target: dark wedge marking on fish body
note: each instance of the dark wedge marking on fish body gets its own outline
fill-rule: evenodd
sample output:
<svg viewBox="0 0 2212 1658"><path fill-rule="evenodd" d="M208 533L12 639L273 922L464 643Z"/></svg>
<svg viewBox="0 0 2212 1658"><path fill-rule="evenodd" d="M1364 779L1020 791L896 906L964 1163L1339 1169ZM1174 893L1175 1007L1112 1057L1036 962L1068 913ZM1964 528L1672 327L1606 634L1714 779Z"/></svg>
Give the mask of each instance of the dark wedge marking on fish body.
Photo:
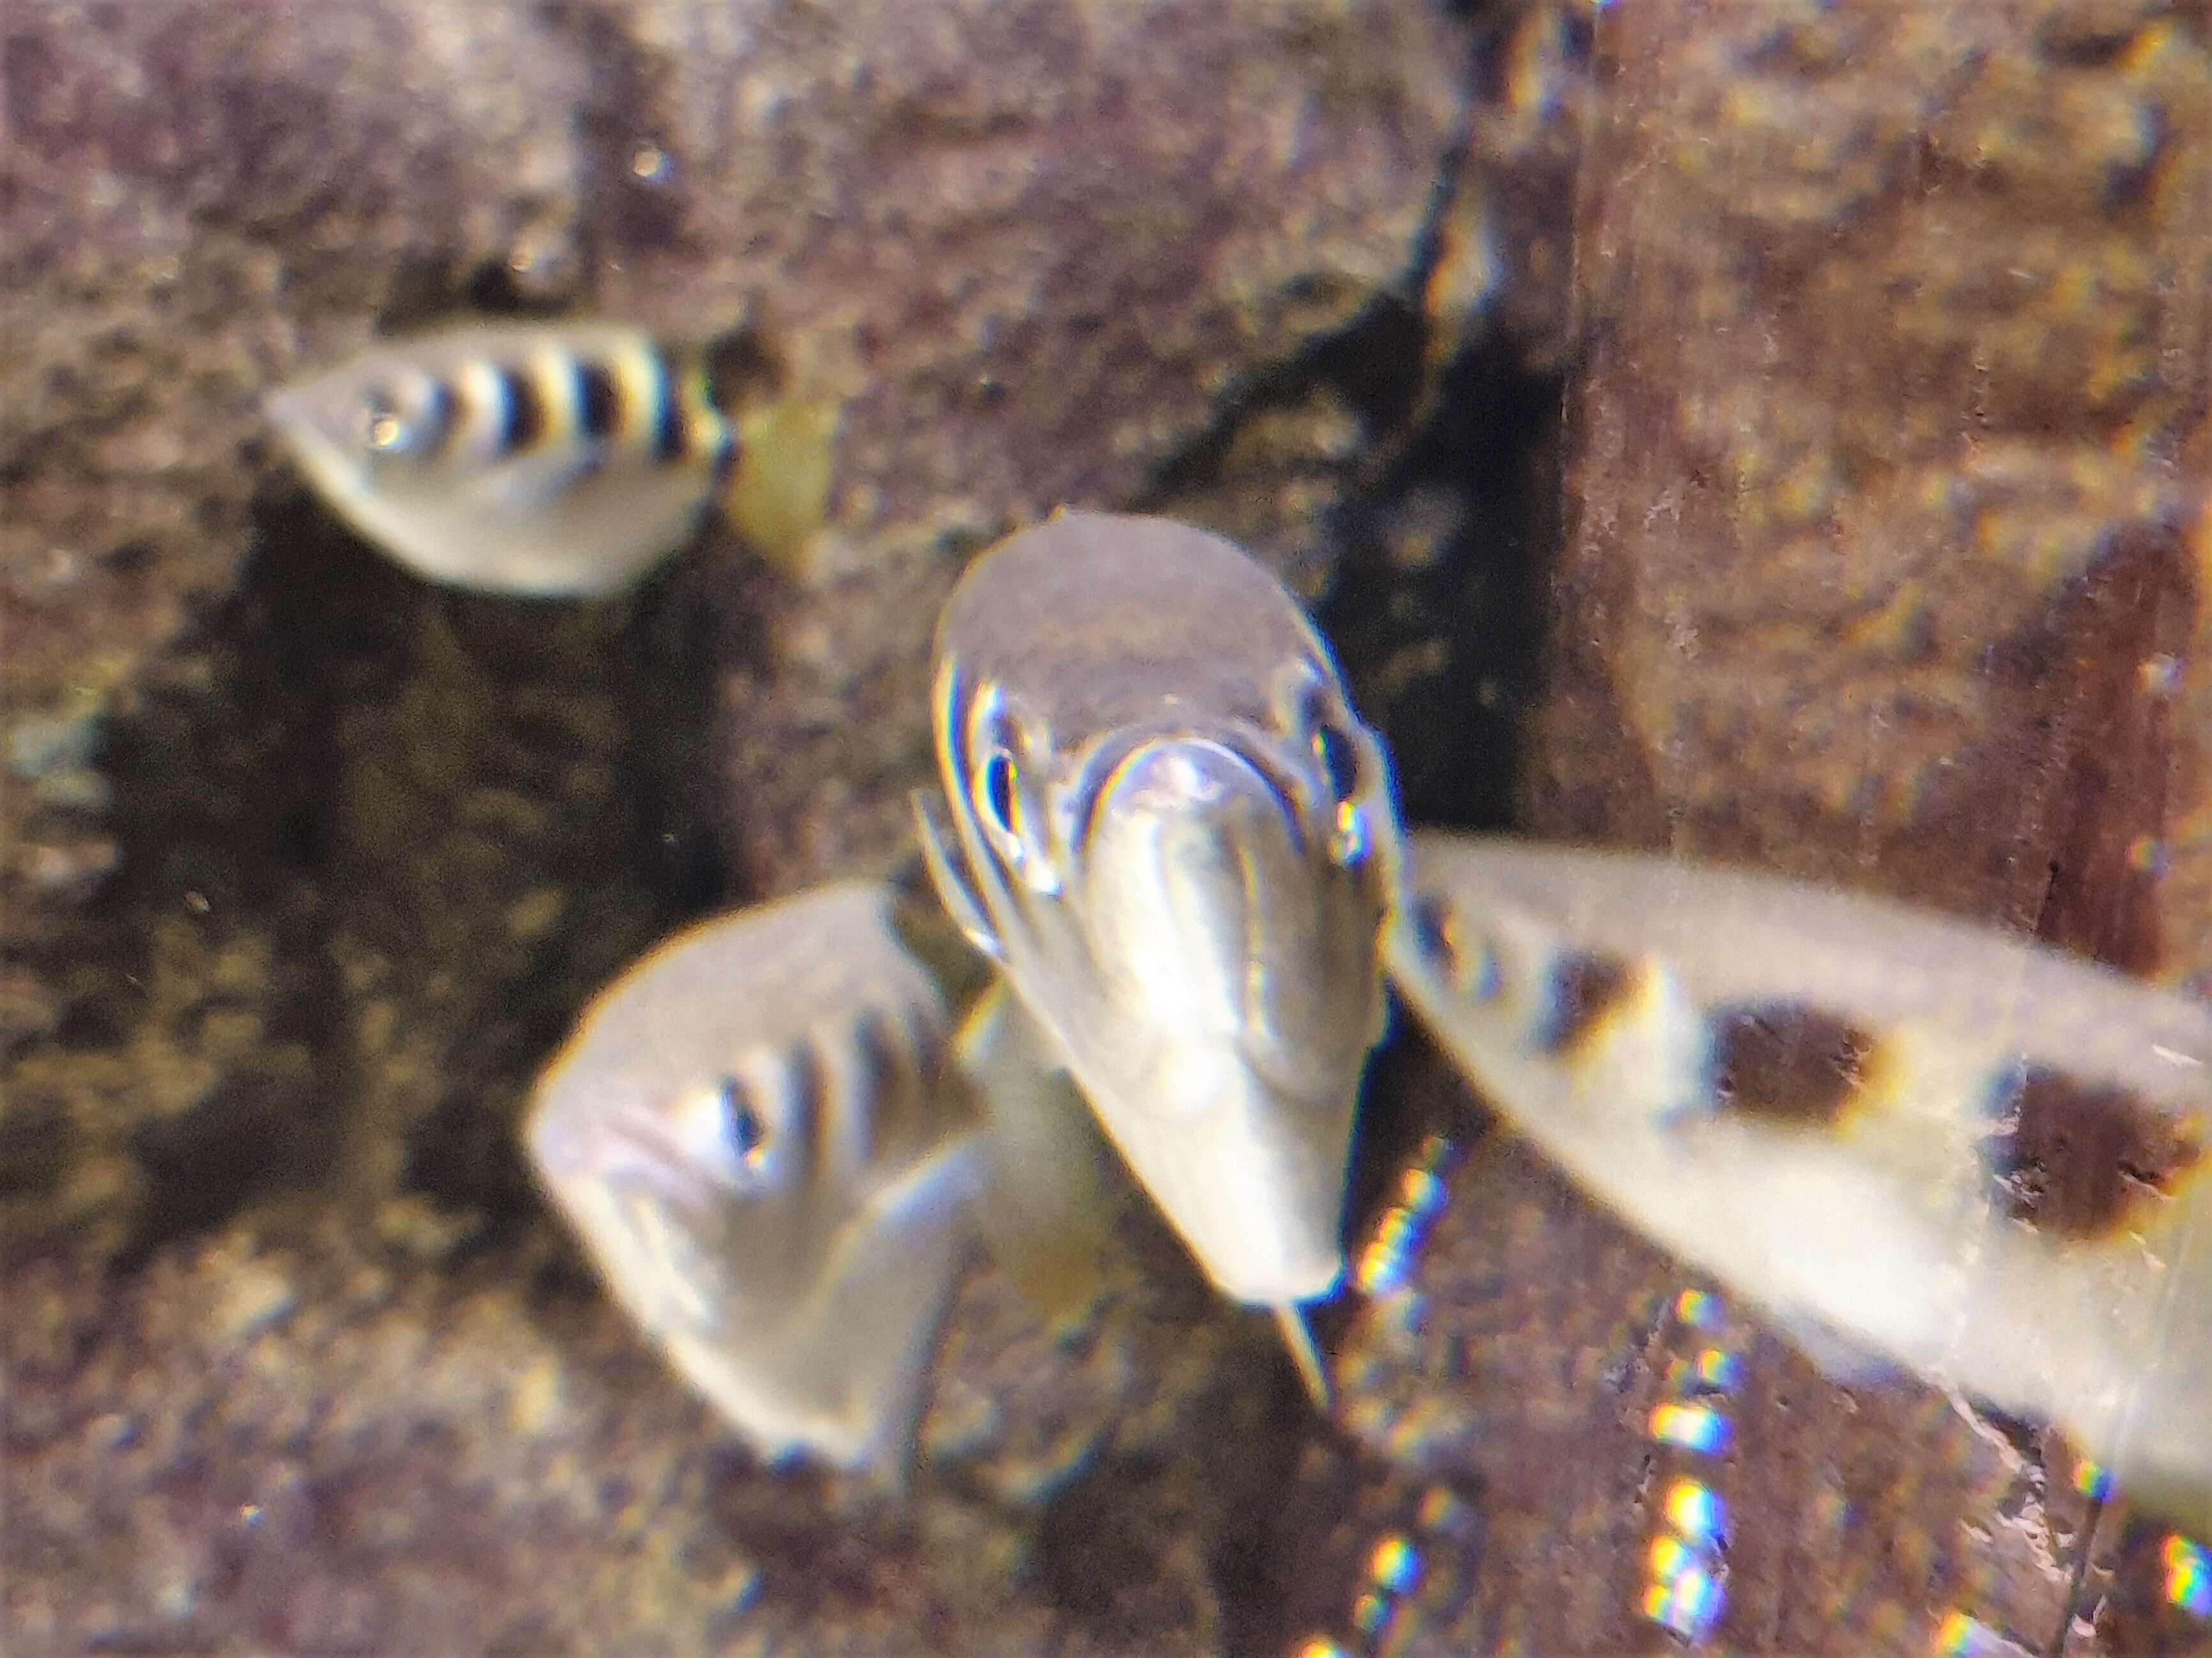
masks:
<svg viewBox="0 0 2212 1658"><path fill-rule="evenodd" d="M1457 936L1457 916L1447 901L1432 892L1419 894L1409 908L1416 942L1421 956L1445 981L1456 984L1462 976Z"/></svg>
<svg viewBox="0 0 2212 1658"><path fill-rule="evenodd" d="M1494 950L1479 940L1470 950L1465 921L1447 897L1431 891L1417 895L1409 909L1416 944L1424 960L1461 996L1486 1002L1495 998L1502 979Z"/></svg>
<svg viewBox="0 0 2212 1658"><path fill-rule="evenodd" d="M501 362L492 362L491 377L498 386L498 406L491 427L491 451L501 459L535 448L546 434L546 404L529 369L518 369Z"/></svg>
<svg viewBox="0 0 2212 1658"><path fill-rule="evenodd" d="M733 477L739 456L739 446L737 434L732 426L725 421L715 418L713 455L710 471L717 491L727 487Z"/></svg>
<svg viewBox="0 0 2212 1658"><path fill-rule="evenodd" d="M1777 1000L1726 1005L1713 1011L1710 1019L1710 1088L1717 1108L1779 1121L1815 1126L1832 1125L1843 1118L1864 1086L1878 1043L1874 1037L1846 1020L1803 1003Z"/></svg>
<svg viewBox="0 0 2212 1658"><path fill-rule="evenodd" d="M651 384L647 412L650 419L652 459L664 464L679 461L686 452L688 429L678 370L665 350L655 349L644 354Z"/></svg>
<svg viewBox="0 0 2212 1658"><path fill-rule="evenodd" d="M834 1179L836 1126L831 1119L830 1075L822 1055L813 1041L799 1040L792 1044L785 1054L785 1084L789 1107L788 1133L797 1139L796 1155L806 1159L811 1181L827 1181Z"/></svg>
<svg viewBox="0 0 2212 1658"><path fill-rule="evenodd" d="M450 448L463 429L464 419L461 400L450 381L442 376L428 376L422 454L426 459L442 455Z"/></svg>
<svg viewBox="0 0 2212 1658"><path fill-rule="evenodd" d="M579 358L574 365L578 426L582 437L595 442L614 439L622 428L622 391L613 374L604 363L589 358Z"/></svg>
<svg viewBox="0 0 2212 1658"><path fill-rule="evenodd" d="M870 1104L880 1104L896 1087L902 1066L889 1013L879 1008L872 1007L862 1010L855 1017L852 1036L856 1093Z"/></svg>
<svg viewBox="0 0 2212 1658"><path fill-rule="evenodd" d="M933 1093L940 1085L950 1055L947 1035L941 1024L921 1017L910 1011L902 1011L897 1016L896 1042L922 1088Z"/></svg>
<svg viewBox="0 0 2212 1658"><path fill-rule="evenodd" d="M2048 1067L2029 1066L2007 1078L1999 1102L1998 1127L1988 1140L1990 1169L2009 1215L2043 1233L2073 1241L2100 1238L2138 1223L2147 1204L2171 1193L2180 1179L2203 1159L2205 1147L2181 1122L2120 1086L2084 1082Z"/></svg>
<svg viewBox="0 0 2212 1658"><path fill-rule="evenodd" d="M524 455L543 443L553 425L553 415L530 367L497 367L504 416L498 437L498 448L502 455Z"/></svg>
<svg viewBox="0 0 2212 1658"><path fill-rule="evenodd" d="M1632 990L1637 979L1633 965L1615 956L1593 951L1567 951L1556 959L1550 975L1546 1012L1534 1038L1540 1050L1552 1054L1565 1054L1584 1043Z"/></svg>
<svg viewBox="0 0 2212 1658"><path fill-rule="evenodd" d="M917 1092L917 1078L901 1040L894 1014L880 1007L863 1009L854 1020L849 1047L853 1097L847 1102L848 1114L859 1113L852 1121L866 1158L872 1158L877 1145L887 1136L895 1138L905 1129Z"/></svg>

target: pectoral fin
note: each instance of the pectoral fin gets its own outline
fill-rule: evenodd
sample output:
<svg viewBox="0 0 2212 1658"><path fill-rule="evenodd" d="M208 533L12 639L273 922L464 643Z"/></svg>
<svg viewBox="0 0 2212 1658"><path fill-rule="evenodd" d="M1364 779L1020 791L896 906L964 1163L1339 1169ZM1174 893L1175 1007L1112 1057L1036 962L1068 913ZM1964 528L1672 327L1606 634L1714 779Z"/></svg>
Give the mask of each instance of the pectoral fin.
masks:
<svg viewBox="0 0 2212 1658"><path fill-rule="evenodd" d="M1001 982L988 992L971 1014L958 1039L958 1061L981 1097L987 1120L988 1196L978 1206L978 1224L988 1248L1025 1295L1056 1322L1080 1321L1102 1288L1102 1266L1110 1239L1115 1207L1102 1168L1103 1144L1084 1101L1034 1022Z"/></svg>

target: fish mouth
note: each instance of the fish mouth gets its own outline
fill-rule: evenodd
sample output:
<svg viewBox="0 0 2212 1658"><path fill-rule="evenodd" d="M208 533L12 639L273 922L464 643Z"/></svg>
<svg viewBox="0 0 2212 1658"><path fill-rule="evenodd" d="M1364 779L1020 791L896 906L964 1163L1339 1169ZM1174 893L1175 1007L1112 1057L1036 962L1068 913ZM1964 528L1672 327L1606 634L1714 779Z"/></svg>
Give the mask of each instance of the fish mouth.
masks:
<svg viewBox="0 0 2212 1658"><path fill-rule="evenodd" d="M1257 1304L1279 1305L1304 1302L1329 1295L1336 1289L1343 1271L1342 1216L1358 1094L1357 1084L1324 1094L1285 1090L1270 1084L1247 1063L1247 1174L1225 1182L1231 1193L1243 1193L1244 1214L1220 1229L1234 1234L1229 1242L1215 1244L1216 1282L1233 1298Z"/></svg>
<svg viewBox="0 0 2212 1658"><path fill-rule="evenodd" d="M1080 774L1091 797L1070 814L1082 842L1060 926L1008 940L1007 973L1058 1040L1106 1133L1217 1287L1234 1300L1277 1308L1329 1295L1342 1277L1341 1215L1359 1078L1380 1013L1379 904L1371 918L1306 818L1304 792L1245 734L1154 731L1122 738L1088 758Z"/></svg>
<svg viewBox="0 0 2212 1658"><path fill-rule="evenodd" d="M1105 1132L1216 1285L1230 1298L1276 1307L1330 1294L1342 1272L1341 1216L1358 1095L1357 1085L1317 1091L1309 1078L1295 1091L1274 1087L1248 1063L1218 1043L1169 1044L1133 1071L1113 1064L1129 1047L1109 1041L1072 1056L1073 1069Z"/></svg>
<svg viewBox="0 0 2212 1658"><path fill-rule="evenodd" d="M533 1153L558 1179L587 1179L611 1189L645 1196L696 1225L707 1224L735 1193L696 1162L695 1155L670 1125L650 1120L601 1123L590 1140L579 1139L560 1113L540 1110L529 1130Z"/></svg>
<svg viewBox="0 0 2212 1658"><path fill-rule="evenodd" d="M1133 749L1104 781L1091 814L1083 881L1084 908L1092 956L1104 973L1170 1028L1204 1021L1227 1033L1241 1023L1256 964L1269 944L1265 925L1273 895L1297 882L1301 859L1296 814L1269 780L1239 752L1208 738L1172 738Z"/></svg>
<svg viewBox="0 0 2212 1658"><path fill-rule="evenodd" d="M295 458L304 457L320 439L314 427L311 410L295 391L280 390L267 393L260 402L260 414L288 455Z"/></svg>

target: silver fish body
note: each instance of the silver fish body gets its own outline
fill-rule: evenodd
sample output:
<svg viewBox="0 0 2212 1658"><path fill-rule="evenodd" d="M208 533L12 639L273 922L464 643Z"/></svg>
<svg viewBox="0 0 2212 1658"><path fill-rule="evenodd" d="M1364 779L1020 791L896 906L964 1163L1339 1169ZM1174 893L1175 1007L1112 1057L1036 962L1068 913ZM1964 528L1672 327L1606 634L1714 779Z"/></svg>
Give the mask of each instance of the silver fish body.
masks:
<svg viewBox="0 0 2212 1658"><path fill-rule="evenodd" d="M2132 1497L2212 1538L2212 1008L1992 930L1866 896L1659 859L1426 834L1414 836L1409 901L1391 937L1392 973L1410 1003L1504 1117L1624 1218L1720 1282L1762 1303L1819 1357L1835 1334L2016 1414L2056 1423Z"/></svg>
<svg viewBox="0 0 2212 1658"><path fill-rule="evenodd" d="M517 595L597 594L623 586L690 537L703 507L734 466L738 446L732 424L709 401L703 365L635 328L600 322L550 325L470 325L373 346L351 362L271 393L267 416L320 495L349 525L410 569L440 582Z"/></svg>
<svg viewBox="0 0 2212 1658"><path fill-rule="evenodd" d="M526 1131L527 1152L557 1206L581 1236L617 1297L687 1377L769 1458L804 1452L839 1466L899 1475L910 1455L936 1332L970 1236L969 1213L984 1166L970 1097L951 1064L946 1015L933 981L898 940L884 888L849 882L708 921L669 940L598 997L538 1083Z"/></svg>
<svg viewBox="0 0 2212 1658"><path fill-rule="evenodd" d="M1110 1139L1218 1287L1237 1300L1281 1308L1328 1292L1341 1272L1340 1213L1358 1083L1384 1021L1378 935L1395 893L1400 833L1387 762L1377 738L1355 716L1330 654L1291 596L1269 573L1227 541L1164 519L1065 513L980 556L949 600L938 632L933 713L944 796L919 800L931 868L948 910L988 956L1059 1052Z"/></svg>
<svg viewBox="0 0 2212 1658"><path fill-rule="evenodd" d="M1003 1233L1025 1249L1082 1184L1079 1147L1054 1117L1056 1066L1072 1075L1109 1139L1225 1293L1284 1310L1334 1285L1346 1166L1360 1073L1383 1020L1382 972L1504 1116L1632 1225L1770 1310L1825 1363L1837 1338L2065 1431L2136 1500L2212 1537L2212 1014L2203 1005L1993 931L1860 896L1640 857L1428 833L1405 842L1380 742L1354 715L1328 653L1281 586L1226 541L1158 519L1067 513L988 551L951 595L939 631L933 714L943 789L918 797L927 857L945 908L1003 976L957 1051L994 1113L980 1130L939 1062L908 1068L934 1084L847 1090L871 1130L802 1175L769 1175L752 1133L732 1133L727 1079L749 1100L830 1099L793 1056L847 1054L811 1075L890 1074L864 1062L890 1017L915 1054L942 1048L942 1008L889 931L876 888L842 888L730 919L677 940L602 998L540 1090L532 1151L626 1304L757 1442L864 1464L911 1432L932 1326L972 1208L1005 1210Z"/></svg>

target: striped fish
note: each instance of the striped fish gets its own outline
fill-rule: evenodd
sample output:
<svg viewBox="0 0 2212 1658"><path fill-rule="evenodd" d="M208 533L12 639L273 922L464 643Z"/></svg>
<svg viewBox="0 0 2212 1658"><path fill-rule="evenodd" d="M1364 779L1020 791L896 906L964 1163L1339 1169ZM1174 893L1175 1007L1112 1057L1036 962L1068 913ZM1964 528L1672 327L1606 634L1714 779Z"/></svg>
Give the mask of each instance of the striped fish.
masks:
<svg viewBox="0 0 2212 1658"><path fill-rule="evenodd" d="M893 931L886 889L850 882L706 922L667 941L598 997L538 1084L525 1130L527 1152L550 1196L580 1235L617 1300L698 1390L770 1461L802 1454L897 1481L910 1461L935 1337L969 1237L970 1210L985 1163L967 1091L951 1066L946 1014L933 982Z"/></svg>
<svg viewBox="0 0 2212 1658"><path fill-rule="evenodd" d="M1653 858L1424 834L1414 837L1411 897L1390 937L1392 973L1413 1006L1503 1115L1596 1197L1686 1261L1763 1303L1815 1358L1832 1363L1859 1345L2014 1413L2056 1424L2133 1499L2212 1539L2212 1008L2001 932L1866 896Z"/></svg>
<svg viewBox="0 0 2212 1658"><path fill-rule="evenodd" d="M1399 836L1389 768L1377 738L1357 720L1328 650L1276 578L1225 540L1160 519L1067 513L1002 543L972 565L947 604L937 637L933 717L944 793L918 797L927 853L942 900L973 943L991 958L1090 1102L1107 1135L1218 1287L1233 1298L1276 1309L1317 1393L1320 1376L1293 1309L1334 1289L1341 1272L1340 1217L1355 1105L1366 1056L1384 1025L1378 938L1395 888Z"/></svg>
<svg viewBox="0 0 2212 1658"><path fill-rule="evenodd" d="M348 365L274 392L266 402L267 415L323 499L356 530L417 574L453 585L517 595L597 594L619 588L689 539L702 508L730 477L738 450L732 424L709 401L703 363L620 324L568 323L554 325L467 325L421 337L379 343Z"/></svg>
<svg viewBox="0 0 2212 1658"><path fill-rule="evenodd" d="M1865 896L1650 859L1425 832L1407 850L1380 740L1355 717L1328 653L1273 577L1223 540L1160 520L1066 513L979 558L950 600L939 632L933 713L943 792L917 798L928 865L945 908L1003 981L956 1050L994 1112L976 1130L936 1058L902 1069L854 1055L943 1048L935 996L887 930L879 890L847 887L714 923L666 946L602 999L539 1090L532 1152L624 1301L699 1385L769 1451L800 1448L857 1467L910 1442L931 1326L980 1184L1025 1184L1041 1203L1005 1205L1012 1230L1033 1236L1057 1201L1048 1169L1073 1144L1050 1122L1055 1067L1072 1075L1109 1139L1224 1292L1278 1310L1318 1390L1319 1365L1295 1309L1337 1284L1345 1171L1361 1069L1382 1024L1383 972L1500 1113L1630 1224L1772 1312L1817 1360L1898 1363L2063 1430L2139 1503L2212 1535L2212 1009L2013 937ZM805 1158L803 1175L760 1156L796 1122L908 1124L857 1157ZM938 1083L840 1091L828 1078L896 1074Z"/></svg>

